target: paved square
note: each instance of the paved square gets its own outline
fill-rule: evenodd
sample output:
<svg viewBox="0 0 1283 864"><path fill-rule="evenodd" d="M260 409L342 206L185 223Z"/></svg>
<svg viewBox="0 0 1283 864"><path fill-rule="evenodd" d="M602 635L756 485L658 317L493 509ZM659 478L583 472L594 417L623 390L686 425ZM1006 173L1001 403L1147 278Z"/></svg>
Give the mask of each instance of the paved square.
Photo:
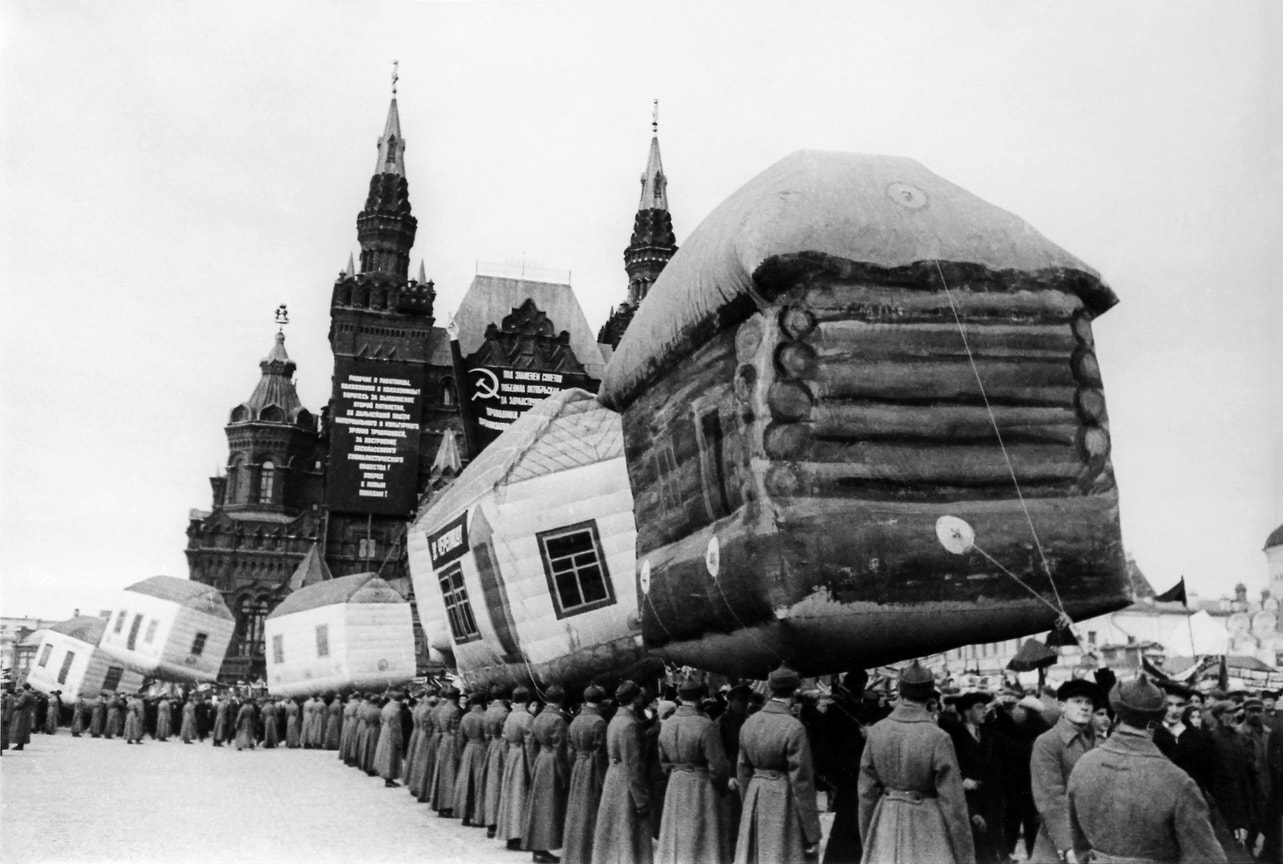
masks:
<svg viewBox="0 0 1283 864"><path fill-rule="evenodd" d="M233 748L170 741L128 745L121 739L73 738L62 728L56 736L35 735L23 752L6 751L0 761L0 859L8 864L74 862L273 862L461 862L528 862L531 854L506 851L500 842L486 839L483 829L464 828L458 820L441 820L403 788L385 789L383 781L341 764L334 751L272 749L238 752Z"/></svg>

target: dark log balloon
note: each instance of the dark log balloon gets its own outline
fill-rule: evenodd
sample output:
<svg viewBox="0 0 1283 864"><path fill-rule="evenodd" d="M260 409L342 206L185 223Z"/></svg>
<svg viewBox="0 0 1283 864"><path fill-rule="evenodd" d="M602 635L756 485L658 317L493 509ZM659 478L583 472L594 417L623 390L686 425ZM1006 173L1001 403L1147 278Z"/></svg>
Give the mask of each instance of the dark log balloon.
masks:
<svg viewBox="0 0 1283 864"><path fill-rule="evenodd" d="M769 168L716 209L688 239L647 295L607 369L599 399L624 415L625 452L636 512L639 603L646 646L666 659L722 673L759 675L786 659L805 673L835 672L1048 630L1061 608L1074 618L1100 614L1130 602L1103 393L1090 322L1118 301L1096 273L1022 222L904 158L802 151ZM974 525L977 549L956 557L937 543L935 525L946 514Z"/></svg>

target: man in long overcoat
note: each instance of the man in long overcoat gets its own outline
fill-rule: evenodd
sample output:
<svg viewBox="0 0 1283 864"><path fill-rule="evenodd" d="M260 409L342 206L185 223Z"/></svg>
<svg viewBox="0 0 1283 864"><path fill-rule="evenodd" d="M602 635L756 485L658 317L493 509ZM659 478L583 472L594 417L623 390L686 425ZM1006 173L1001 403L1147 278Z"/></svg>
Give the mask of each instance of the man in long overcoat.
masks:
<svg viewBox="0 0 1283 864"><path fill-rule="evenodd" d="M229 725L229 715L231 706L230 697L226 694L218 696L212 735L214 748L221 746L227 735Z"/></svg>
<svg viewBox="0 0 1283 864"><path fill-rule="evenodd" d="M72 737L80 737L86 727L89 714L88 701L83 695L78 695L73 705L73 710L71 730Z"/></svg>
<svg viewBox="0 0 1283 864"><path fill-rule="evenodd" d="M140 692L126 702L126 706L123 732L127 744L141 744L144 732L144 720L145 704Z"/></svg>
<svg viewBox="0 0 1283 864"><path fill-rule="evenodd" d="M653 852L648 808L652 805L645 758L644 733L639 722L638 711L642 690L635 682L625 681L616 689L615 698L618 707L615 715L608 724L606 741L609 764L605 774L592 847L593 864L650 864Z"/></svg>
<svg viewBox="0 0 1283 864"><path fill-rule="evenodd" d="M1215 864L1226 861L1225 853L1213 835L1208 808L1198 787L1189 775L1170 761L1153 742L1151 728L1163 718L1165 707L1163 693L1142 675L1135 680L1115 685L1109 697L1119 722L1113 735L1077 761L1069 780L1067 794L1073 851L1079 861L1177 862L1184 864Z"/></svg>
<svg viewBox="0 0 1283 864"><path fill-rule="evenodd" d="M973 862L975 857L966 800L953 744L948 734L937 726L926 705L935 696L933 675L916 662L902 670L898 684L900 699L889 716L870 727L861 759L859 786L860 829L864 862Z"/></svg>
<svg viewBox="0 0 1283 864"><path fill-rule="evenodd" d="M1070 828L1067 789L1069 777L1079 759L1096 746L1097 742L1091 720L1095 705L1102 702L1099 690L1093 683L1078 678L1063 683L1055 693L1060 705L1060 715L1054 726L1035 740L1030 761L1031 790L1040 818L1040 825L1031 860L1035 864L1056 864L1067 859L1072 850L1072 834Z"/></svg>
<svg viewBox="0 0 1283 864"><path fill-rule="evenodd" d="M402 732L401 701L402 693L392 693L381 710L379 738L376 743L374 762L374 770L385 780L385 787L396 787L400 785L395 778L401 775L404 739Z"/></svg>
<svg viewBox="0 0 1283 864"><path fill-rule="evenodd" d="M453 804L454 815L462 819L464 826L484 827L484 787L488 746L486 738L485 720L486 704L482 692L474 691L469 698L469 711L460 719L460 734L464 744L456 774Z"/></svg>
<svg viewBox="0 0 1283 864"><path fill-rule="evenodd" d="M962 720L950 730L968 807L976 859L981 864L1005 863L1008 859L1003 838L1003 791L1000 780L995 730L988 720L987 708L992 698L988 692L972 691L961 695L954 704Z"/></svg>
<svg viewBox="0 0 1283 864"><path fill-rule="evenodd" d="M658 744L661 767L669 776L664 803L656 859L659 864L687 864L691 862L728 862L731 856L728 837L722 819L720 800L729 778L729 766L716 723L698 710L703 691L702 682L696 676L687 676L678 688L679 705L673 716L663 723L659 735Z"/></svg>
<svg viewBox="0 0 1283 864"><path fill-rule="evenodd" d="M741 730L736 780L743 802L735 855L735 864L789 864L816 857L821 837L810 748L804 727L792 714L792 705L801 681L795 671L783 665L768 676L770 699L745 721Z"/></svg>
<svg viewBox="0 0 1283 864"><path fill-rule="evenodd" d="M460 728L463 712L459 704L461 692L453 686L447 686L442 693L442 702L437 709L436 724L439 736L431 786L430 806L443 818L453 817L455 787L463 743Z"/></svg>
<svg viewBox="0 0 1283 864"><path fill-rule="evenodd" d="M512 708L504 723L502 737L507 749L505 760L497 824L497 836L505 841L507 849L515 851L520 849L524 828L532 760L527 751L527 743L538 703L532 700L528 688L520 686L514 689L512 696Z"/></svg>
<svg viewBox="0 0 1283 864"><path fill-rule="evenodd" d="M487 743L486 768L484 786L483 821L487 828L487 838L497 837L498 816L502 795L502 787L507 746L503 736L503 730L509 711L505 701L507 689L498 683L490 688L490 703L485 713L484 722Z"/></svg>
<svg viewBox="0 0 1283 864"><path fill-rule="evenodd" d="M332 693L331 698L325 709L324 744L325 749L335 751L339 749L342 736L342 732L344 705L340 695Z"/></svg>
<svg viewBox="0 0 1283 864"><path fill-rule="evenodd" d="M562 710L565 694L560 685L554 684L545 691L546 707L532 722L527 744L534 758L522 836L522 848L533 853L533 860L542 864L558 860L550 851L562 847L568 781L567 746L568 725Z"/></svg>
<svg viewBox="0 0 1283 864"><path fill-rule="evenodd" d="M339 759L349 766L356 766L356 749L360 726L359 713L361 702L360 693L353 692L348 698L343 708L343 721L339 752ZM297 705L295 704L296 713L294 722L297 722ZM299 738L296 731L296 743Z"/></svg>
<svg viewBox="0 0 1283 864"><path fill-rule="evenodd" d="M607 724L601 713L600 704L606 695L603 688L593 685L584 690L584 704L579 714L570 723L568 729L569 746L572 757L566 813L562 859L565 864L589 864L592 860L592 847L607 763L606 746Z"/></svg>
<svg viewBox="0 0 1283 864"><path fill-rule="evenodd" d="M107 704L110 697L108 693L105 691L94 698L91 707L91 714L90 729L91 737L96 738L102 737L106 727Z"/></svg>
<svg viewBox="0 0 1283 864"><path fill-rule="evenodd" d="M30 740L34 707L37 702L29 684L24 684L22 689L14 701L9 726L9 743L13 750L18 751L23 750Z"/></svg>
<svg viewBox="0 0 1283 864"><path fill-rule="evenodd" d="M241 705L237 712L235 726L236 731L235 738L235 749L239 751L247 749L254 750L255 743L256 710L252 699L246 698Z"/></svg>
<svg viewBox="0 0 1283 864"><path fill-rule="evenodd" d="M416 751L411 756L408 774L407 787L418 802L426 802L430 796L430 788L438 739L435 733L435 717L439 698L434 691L423 695L416 706L415 711L419 718L420 736L416 746Z"/></svg>
<svg viewBox="0 0 1283 864"><path fill-rule="evenodd" d="M183 706L180 730L180 738L184 744L190 744L198 737L197 722L197 708L196 697L194 693L187 698Z"/></svg>

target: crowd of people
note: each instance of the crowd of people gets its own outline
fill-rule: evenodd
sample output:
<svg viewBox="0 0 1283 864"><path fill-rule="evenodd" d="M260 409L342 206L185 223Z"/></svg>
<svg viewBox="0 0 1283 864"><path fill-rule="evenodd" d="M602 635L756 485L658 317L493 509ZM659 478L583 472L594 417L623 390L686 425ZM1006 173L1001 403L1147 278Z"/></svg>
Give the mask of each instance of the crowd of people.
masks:
<svg viewBox="0 0 1283 864"><path fill-rule="evenodd" d="M239 751L277 747L334 750L343 763L410 794L438 818L483 830L496 847L530 852L535 862L686 864L690 862L801 862L818 859L821 843L820 794L833 815L824 862L1126 862L1278 861L1283 814L1283 718L1273 693L1200 693L1171 682L1115 681L1107 669L1038 694L1018 690L956 692L915 662L903 670L895 691L869 689L865 672L848 673L822 700L800 692L801 678L785 666L771 674L762 693L743 683L710 693L696 674L663 693L626 680L610 694L594 684L570 711L563 689L492 688L463 694L453 685L286 700L234 691L180 698L109 694L65 702L27 688L3 694L4 749L23 750L33 730L51 734L69 724L72 736L211 743Z"/></svg>

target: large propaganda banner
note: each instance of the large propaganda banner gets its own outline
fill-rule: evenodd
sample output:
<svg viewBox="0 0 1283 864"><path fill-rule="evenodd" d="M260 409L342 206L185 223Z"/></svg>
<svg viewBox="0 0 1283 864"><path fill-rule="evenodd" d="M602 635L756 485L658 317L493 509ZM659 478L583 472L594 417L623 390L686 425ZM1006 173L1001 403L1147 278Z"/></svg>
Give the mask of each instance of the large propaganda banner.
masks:
<svg viewBox="0 0 1283 864"><path fill-rule="evenodd" d="M337 512L380 514L405 514L416 505L420 426L425 375L422 365L344 359L336 361L329 466L327 477L327 505Z"/></svg>
<svg viewBox="0 0 1283 864"><path fill-rule="evenodd" d="M476 441L478 452L494 440L532 406L551 395L566 389L580 388L592 391L596 389L596 381L583 374L571 374L492 366L474 366L466 370L466 378L469 392L462 396L468 400L468 409L475 426Z"/></svg>

